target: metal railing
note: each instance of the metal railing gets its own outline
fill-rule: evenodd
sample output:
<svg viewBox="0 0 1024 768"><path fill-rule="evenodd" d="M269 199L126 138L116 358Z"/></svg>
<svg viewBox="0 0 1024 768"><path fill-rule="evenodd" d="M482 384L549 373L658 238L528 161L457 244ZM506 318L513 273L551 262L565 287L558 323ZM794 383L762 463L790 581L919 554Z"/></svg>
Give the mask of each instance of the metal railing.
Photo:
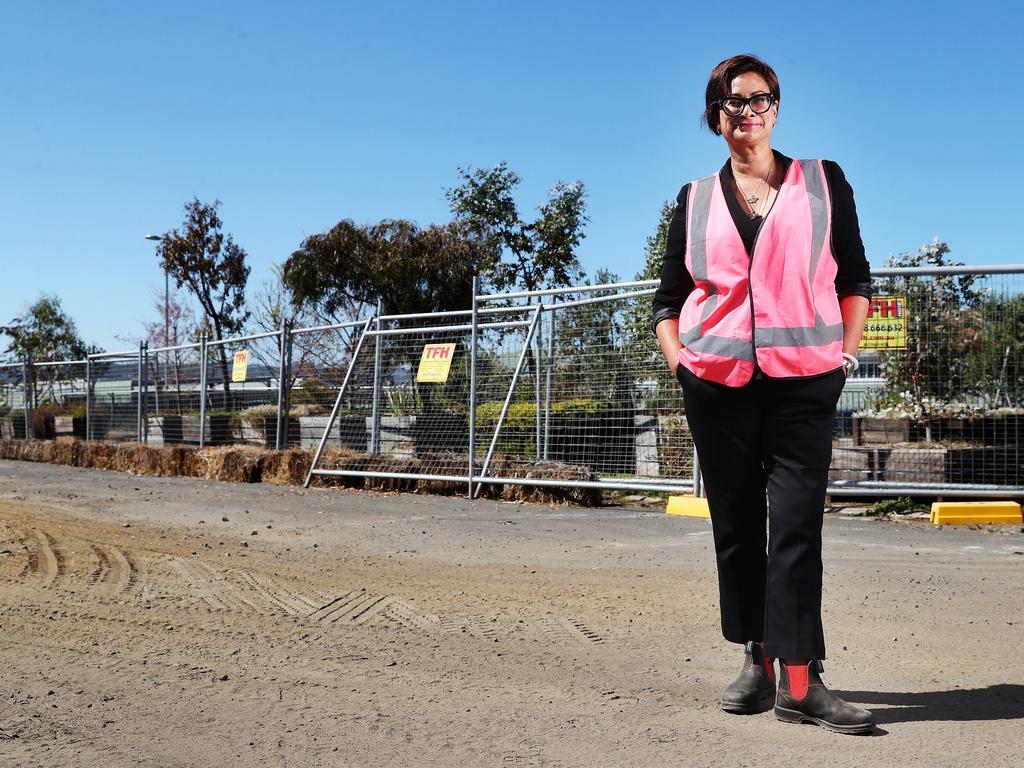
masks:
<svg viewBox="0 0 1024 768"><path fill-rule="evenodd" d="M669 372L650 327L650 300L656 280L493 294L474 293L471 309L409 315L384 314L346 323L280 330L184 345L95 354L78 361L21 361L0 367L0 438L77 436L87 439L204 446L235 444L315 449L309 483L315 475L390 477L462 483L471 497L486 483L650 491L700 491L700 480L679 386ZM932 495L974 497L1024 495L1024 471L1019 436L1024 424L1024 266L874 270L875 294L903 297L906 349L861 352L862 368L850 377L839 403L829 489L832 496Z"/></svg>

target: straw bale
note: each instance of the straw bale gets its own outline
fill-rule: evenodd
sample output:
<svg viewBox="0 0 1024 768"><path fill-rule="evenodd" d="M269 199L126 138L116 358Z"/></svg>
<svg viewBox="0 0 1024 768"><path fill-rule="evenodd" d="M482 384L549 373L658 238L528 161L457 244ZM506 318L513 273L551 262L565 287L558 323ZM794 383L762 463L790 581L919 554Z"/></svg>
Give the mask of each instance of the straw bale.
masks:
<svg viewBox="0 0 1024 768"><path fill-rule="evenodd" d="M48 458L52 455L52 450L48 441L34 440L22 441L21 454L19 458L24 461L37 462L46 462Z"/></svg>
<svg viewBox="0 0 1024 768"><path fill-rule="evenodd" d="M111 468L131 474L138 475L160 476L164 474L164 458L159 448L149 446L137 443L123 443L118 445L111 463Z"/></svg>
<svg viewBox="0 0 1024 768"><path fill-rule="evenodd" d="M172 445L152 446L135 443L114 444L77 440L61 439L57 441L0 440L0 457L13 460L46 461L65 465L118 470L138 475L202 477L206 479L238 482L300 485L304 482L312 460L312 451L303 449L265 450L250 446L229 446L204 448ZM461 454L446 452L424 454L420 457L367 454L342 448L324 450L320 468L346 470L354 474L342 476L315 476L312 483L317 486L340 486L372 490L443 494L463 494L466 490L467 458ZM481 497L513 501L551 502L598 505L601 499L600 490L578 487L575 483L595 480L596 476L589 466L530 460L524 457L498 455L487 473L492 477L548 479L562 481L562 486L528 486L510 483L481 485ZM420 473L452 476L457 479L449 481L417 480L407 476ZM368 472L384 472L405 475L397 478L366 477Z"/></svg>
<svg viewBox="0 0 1024 768"><path fill-rule="evenodd" d="M288 449L284 450L267 450L258 458L261 482L278 485L300 485L304 483L310 467L312 458L310 451L297 449Z"/></svg>
<svg viewBox="0 0 1024 768"><path fill-rule="evenodd" d="M87 442L83 444L84 448L82 462L79 466L91 467L105 470L112 469L116 452L116 446L108 443Z"/></svg>
<svg viewBox="0 0 1024 768"><path fill-rule="evenodd" d="M263 452L258 449L250 447L238 447L226 446L222 447L207 448L200 451L205 462L203 477L212 480L252 483L260 481L259 455Z"/></svg>
<svg viewBox="0 0 1024 768"><path fill-rule="evenodd" d="M61 437L57 439L52 447L50 460L52 463L69 466L74 464L75 450L73 439Z"/></svg>
<svg viewBox="0 0 1024 768"><path fill-rule="evenodd" d="M468 476L468 458L462 455L450 453L425 453L420 456L423 466L422 470L425 474L446 475L460 478ZM467 480L417 480L415 491L419 493L441 495L454 495L466 493L468 489Z"/></svg>
<svg viewBox="0 0 1024 768"><path fill-rule="evenodd" d="M574 482L591 482L599 479L589 466L564 464L559 462L526 460L522 457L508 456L496 458L488 474L495 477L543 479L564 481L564 486L535 486L516 484L488 484L481 487L480 496L510 501L536 502L547 503L553 502L572 503L587 506L600 506L602 493L597 489L574 486Z"/></svg>

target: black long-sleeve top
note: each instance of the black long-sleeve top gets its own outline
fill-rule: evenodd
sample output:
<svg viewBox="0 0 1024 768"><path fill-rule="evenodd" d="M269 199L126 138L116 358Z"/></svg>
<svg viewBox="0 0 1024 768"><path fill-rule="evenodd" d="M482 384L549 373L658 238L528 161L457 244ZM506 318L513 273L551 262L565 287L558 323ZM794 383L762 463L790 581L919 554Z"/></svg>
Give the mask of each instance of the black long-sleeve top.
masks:
<svg viewBox="0 0 1024 768"><path fill-rule="evenodd" d="M839 165L826 159L823 165L832 200L831 245L838 264L835 284L838 297L843 298L850 295L859 295L871 298L871 283L870 270L860 233L853 191ZM694 287L694 282L685 265L687 200L690 187L688 183L680 190L669 228L660 285L653 299L653 328L665 319L678 318L684 301ZM734 178L731 163L727 160L721 170L720 179L726 192L725 197L733 220L748 253L752 252L760 221L751 220L730 190ZM775 160L787 173L792 159L775 151Z"/></svg>

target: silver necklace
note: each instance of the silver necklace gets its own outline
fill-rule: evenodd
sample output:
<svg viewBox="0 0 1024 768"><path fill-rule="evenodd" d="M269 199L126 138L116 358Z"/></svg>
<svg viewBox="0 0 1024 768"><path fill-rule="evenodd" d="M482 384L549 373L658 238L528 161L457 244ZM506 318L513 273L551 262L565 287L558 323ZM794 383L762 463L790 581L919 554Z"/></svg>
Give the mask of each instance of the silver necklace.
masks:
<svg viewBox="0 0 1024 768"><path fill-rule="evenodd" d="M744 192L737 176L734 171L734 179L744 201L747 205L748 211L748 216L753 220L760 218L762 215L760 210L755 210L754 206L761 200L759 194L762 188L766 184L774 166L774 157L773 155L771 163L752 194L748 195ZM758 209L763 209L763 203Z"/></svg>

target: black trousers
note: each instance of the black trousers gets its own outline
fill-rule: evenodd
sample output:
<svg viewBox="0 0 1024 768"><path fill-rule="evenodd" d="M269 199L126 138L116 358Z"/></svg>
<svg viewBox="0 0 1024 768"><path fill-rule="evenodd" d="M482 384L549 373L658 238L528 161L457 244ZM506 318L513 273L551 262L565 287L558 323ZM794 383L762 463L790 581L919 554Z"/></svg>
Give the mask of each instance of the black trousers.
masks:
<svg viewBox="0 0 1024 768"><path fill-rule="evenodd" d="M718 570L722 632L731 642L764 641L768 657L825 659L825 647L821 616L821 534L836 405L846 379L842 369L810 378L772 379L758 372L749 384L738 389L702 380L680 365L677 373L683 390L686 413L699 459L711 515Z"/></svg>

